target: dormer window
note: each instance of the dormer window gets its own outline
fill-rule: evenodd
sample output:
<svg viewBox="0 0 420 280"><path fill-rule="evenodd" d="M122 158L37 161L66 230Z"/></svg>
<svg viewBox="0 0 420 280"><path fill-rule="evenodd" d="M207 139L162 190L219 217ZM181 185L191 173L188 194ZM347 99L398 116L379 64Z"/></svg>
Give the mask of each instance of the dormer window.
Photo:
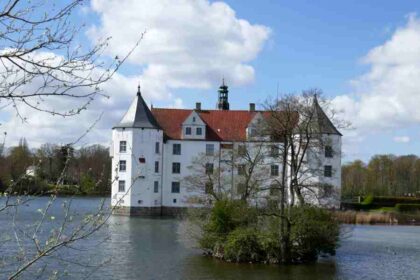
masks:
<svg viewBox="0 0 420 280"><path fill-rule="evenodd" d="M257 134L257 130L254 128L250 128L249 131L249 136L252 137L256 136Z"/></svg>
<svg viewBox="0 0 420 280"><path fill-rule="evenodd" d="M190 115L186 118L182 124L183 138L188 139L203 139L206 133L206 125L200 117L200 116L196 111L192 111Z"/></svg>

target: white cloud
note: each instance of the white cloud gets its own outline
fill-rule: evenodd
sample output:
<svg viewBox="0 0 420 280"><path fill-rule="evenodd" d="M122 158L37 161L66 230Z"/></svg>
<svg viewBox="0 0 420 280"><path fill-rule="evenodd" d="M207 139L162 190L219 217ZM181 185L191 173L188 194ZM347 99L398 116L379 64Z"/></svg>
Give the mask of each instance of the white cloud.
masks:
<svg viewBox="0 0 420 280"><path fill-rule="evenodd" d="M0 117L0 133L7 132L6 143L7 146L15 145L20 138L26 138L31 146L38 146L47 142L62 144L73 142L79 137L92 125L100 118L99 122L95 126L82 140L78 145L93 143L108 144L110 140L110 128L114 124L122 117L135 93L133 89L137 79L124 76L119 74L115 74L112 80L103 85L104 91L113 93L117 92L119 96L113 96L113 98L106 98L101 96L97 96L92 104L78 115L69 117L53 116L47 113L35 110L18 101L16 108L10 105L3 108ZM54 108L55 111L65 111L71 108L79 108L84 102L84 100L61 97L54 98L50 97L45 99L40 105L44 108ZM39 80L36 80L21 89L26 92L32 92L37 88ZM88 89L78 89L79 93L88 92ZM21 117L26 118L24 123ZM18 110L20 117L17 113Z"/></svg>
<svg viewBox="0 0 420 280"><path fill-rule="evenodd" d="M171 90L179 88L209 88L219 83L223 75L231 85L246 85L254 80L255 70L247 63L256 58L270 34L270 28L259 25L254 25L243 19L237 18L235 11L223 2L217 2L211 3L207 0L97 0L92 0L91 9L100 16L100 24L91 28L88 33L93 39L112 36L112 40L108 52L113 55L126 53L135 43L143 31L148 31L140 45L130 57L128 62L145 67L141 77L144 92L155 99L166 99L171 96Z"/></svg>
<svg viewBox="0 0 420 280"><path fill-rule="evenodd" d="M100 18L98 26L93 26L88 33L94 39L103 36L113 36L107 54L112 56L125 54L133 46L143 31L147 29L147 34L139 47L129 59L134 74L129 76L118 73L102 87L110 99L98 97L88 109L77 116L68 118L53 116L22 106L18 110L28 120L24 124L11 106L0 111L0 132L8 132L6 145L15 145L20 137L25 137L31 146L38 146L44 142L65 143L74 141L103 113L101 120L80 144L95 143L107 144L110 140L111 128L123 115L135 94L138 82L141 81L143 95L148 104L160 101L177 108L183 107L183 100L173 95L171 90L181 88L207 88L217 86L223 75L231 85L246 85L254 80L254 68L247 63L256 58L270 34L269 27L251 24L245 20L237 18L234 11L227 4L220 2L211 3L205 0L166 0L141 1L93 0L90 11L83 9L80 16L91 16L92 9ZM48 100L45 104L57 110L66 109L76 104L77 100L64 100L60 98ZM24 89L29 91L37 86L33 84Z"/></svg>
<svg viewBox="0 0 420 280"><path fill-rule="evenodd" d="M405 136L397 136L393 138L394 142L399 143L409 143L411 139L409 138L411 137Z"/></svg>
<svg viewBox="0 0 420 280"><path fill-rule="evenodd" d="M409 15L406 25L396 30L390 39L383 44L374 48L363 58L363 62L370 65L370 70L364 75L353 80L354 94L335 97L333 102L336 108L344 111L344 116L353 122L354 126L360 130L379 130L399 128L414 124L420 124L420 20L413 15Z"/></svg>

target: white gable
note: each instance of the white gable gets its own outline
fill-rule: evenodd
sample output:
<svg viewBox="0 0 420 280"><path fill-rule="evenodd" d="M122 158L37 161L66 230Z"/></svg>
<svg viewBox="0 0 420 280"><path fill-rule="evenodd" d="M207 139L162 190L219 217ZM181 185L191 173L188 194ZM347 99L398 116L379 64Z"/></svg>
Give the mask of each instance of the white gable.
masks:
<svg viewBox="0 0 420 280"><path fill-rule="evenodd" d="M206 133L206 125L199 115L196 111L192 111L191 113L186 119L183 123L182 126L183 129L182 136L183 139L205 139Z"/></svg>
<svg viewBox="0 0 420 280"><path fill-rule="evenodd" d="M194 110L186 119L183 123L183 125L201 126L205 125L204 121L200 118L199 114Z"/></svg>

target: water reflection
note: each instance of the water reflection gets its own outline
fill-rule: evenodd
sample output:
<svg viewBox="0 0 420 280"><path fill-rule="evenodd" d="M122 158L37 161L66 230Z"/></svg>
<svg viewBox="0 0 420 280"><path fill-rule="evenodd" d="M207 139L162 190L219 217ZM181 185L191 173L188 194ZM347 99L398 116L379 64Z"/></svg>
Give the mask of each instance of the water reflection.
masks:
<svg viewBox="0 0 420 280"><path fill-rule="evenodd" d="M89 279L253 279L420 279L420 227L404 226L358 226L346 229L346 238L342 240L336 258L321 259L317 264L284 266L256 264L235 264L223 262L202 256L200 251L186 247L179 241L178 220L168 219L153 219L112 216L107 226L88 240L84 240L75 247L76 250L68 250L61 253L62 257L86 264L90 263L103 264ZM39 213L35 210L44 205L46 201L38 201L21 208L19 216L19 223L26 224L35 219ZM100 200L95 198L73 200L73 208L80 218L85 213L94 211ZM92 269L65 262L65 267L70 273L62 279L82 279L90 273ZM10 223L10 219L3 215L0 219L0 226L5 230ZM55 216L60 217L58 205ZM2 253L4 256L6 247L2 246ZM23 279L32 279L30 274ZM0 279L4 276L0 274Z"/></svg>

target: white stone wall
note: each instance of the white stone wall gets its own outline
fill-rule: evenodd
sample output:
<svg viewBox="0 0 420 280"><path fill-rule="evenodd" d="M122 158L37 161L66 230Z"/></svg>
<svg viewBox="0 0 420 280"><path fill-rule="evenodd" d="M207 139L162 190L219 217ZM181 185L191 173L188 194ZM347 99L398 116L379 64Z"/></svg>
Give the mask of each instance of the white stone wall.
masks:
<svg viewBox="0 0 420 280"><path fill-rule="evenodd" d="M171 207L182 207L193 206L188 201L190 197L199 195L199 192L195 192L188 188L185 182L185 177L194 174L188 167L192 165L193 161L196 157L200 157L204 155L206 151L206 144L213 144L214 146L215 156L217 159L220 142L210 141L178 140L169 140L164 145L163 187L163 205ZM180 174L172 174L172 162L179 162L181 166ZM173 155L173 144L181 144L181 155ZM172 182L180 182L180 193L172 193Z"/></svg>
<svg viewBox="0 0 420 280"><path fill-rule="evenodd" d="M151 129L125 128L127 129L117 128L113 130L113 156L112 163L113 171L112 176L113 180L112 189L112 205L115 205L119 200L121 206L142 207L161 207L162 181L162 152L163 134L161 130ZM124 154L119 152L120 141L127 141L127 150ZM120 160L126 160L126 172L120 172L118 167ZM125 193L118 192L118 185L120 180L125 180ZM158 181L159 189L158 193L154 193L154 181ZM159 162L159 172L155 173L155 161ZM156 153L155 146L157 141L160 144L159 153ZM144 163L140 162L140 158L145 159Z"/></svg>
<svg viewBox="0 0 420 280"><path fill-rule="evenodd" d="M323 146L330 145L333 150L333 157L325 157L325 147L317 147L316 150L310 150L307 154L307 164L309 167L306 177L307 184L319 184L332 186L332 189L328 190L326 187L325 190L332 191L330 197L323 197L319 191L321 189L317 189L317 198L312 192L306 192L305 195L310 202L316 204L320 203L321 205L332 208L338 208L341 194L341 136L337 135L323 135ZM332 176L328 177L324 176L324 172L325 166L332 166Z"/></svg>
<svg viewBox="0 0 420 280"><path fill-rule="evenodd" d="M112 156L112 178L120 178L112 183L112 206L121 200L121 206L134 207L158 207L162 206L173 207L182 207L199 206L191 203L189 198L193 196L200 196L199 192L192 191L185 183L184 178L190 175L194 175L188 167L192 165L194 159L203 156L206 151L206 144L213 144L215 153L213 161L215 169L219 168L218 164L220 161L220 168L225 171L221 174L221 182L229 187L236 186L241 180L236 167L232 169L229 161L232 157L232 149L221 149L221 143L216 141L194 140L169 140L163 144L163 132L155 129L125 129L117 128L113 130ZM331 165L333 170L331 179L324 177L322 172L312 177L313 182L327 183L335 187L339 195L341 183L341 137L337 135L328 135L325 140L330 141L334 151L334 158L324 158L324 149L315 157L308 155L308 165L317 166L322 171L324 165ZM267 187L277 178L270 176L270 168L272 164L278 164L280 174L282 169L278 159L269 156L272 143L265 145L265 154L264 163L262 167L266 173L265 183ZM126 172L117 171L119 160L126 160L127 168ZM119 153L119 142L123 140L127 141L127 153ZM172 162L179 162L181 166L179 174L172 174ZM118 192L118 180L126 181L126 193ZM173 155L173 147L174 143L181 144L181 155ZM172 182L180 182L180 193L172 193ZM246 148L259 147L261 143L251 142L246 142ZM238 142L227 142L223 144L232 144L236 152L239 145L245 144ZM338 205L339 200L331 198L327 203L334 206ZM155 161L159 161L159 172L155 173ZM154 181L158 182L158 193L154 192ZM159 153L155 153L156 142L160 143ZM144 158L146 163L140 163L139 158ZM267 191L260 196L268 195Z"/></svg>

